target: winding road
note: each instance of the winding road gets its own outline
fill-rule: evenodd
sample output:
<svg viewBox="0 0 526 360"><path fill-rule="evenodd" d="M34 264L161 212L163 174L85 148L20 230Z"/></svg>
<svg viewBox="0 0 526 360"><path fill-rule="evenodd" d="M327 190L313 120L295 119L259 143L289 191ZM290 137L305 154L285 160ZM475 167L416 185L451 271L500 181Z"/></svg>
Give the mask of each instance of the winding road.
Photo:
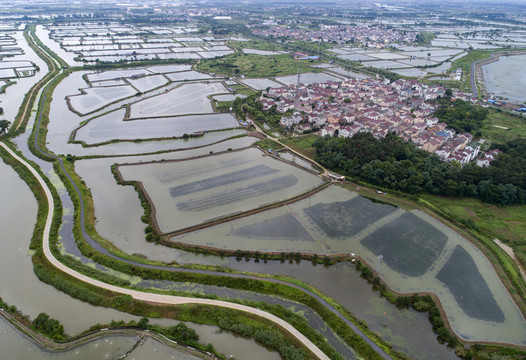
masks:
<svg viewBox="0 0 526 360"><path fill-rule="evenodd" d="M129 295L138 300L162 304L178 305L185 304L202 304L223 307L247 312L268 319L287 331L297 339L321 360L330 360L320 349L301 333L285 321L274 315L261 310L243 305L218 300L194 298L148 293L124 288L105 283L91 278L72 269L63 264L55 258L50 249L50 232L55 208L53 196L49 188L38 172L4 143L0 141L0 145L14 158L27 168L37 180L45 193L48 203L48 212L43 233L43 252L48 261L59 270L79 280L97 287L112 291L117 293Z"/></svg>
<svg viewBox="0 0 526 360"><path fill-rule="evenodd" d="M127 294L138 300L166 304L178 305L183 304L203 304L224 307L248 312L265 318L272 321L295 337L320 359L329 359L324 353L306 337L285 321L278 317L262 310L243 305L217 300L165 295L148 293L116 286L93 279L66 266L55 258L50 249L50 231L55 205L50 189L37 171L28 163L14 152L5 143L0 142L1 146L12 156L29 170L38 181L45 193L48 200L48 212L43 237L43 246L44 254L51 264L62 271L77 279L95 286L123 294ZM84 224L85 212L83 196L79 188L63 165L63 159L55 155L42 150L38 145L37 141L40 130L43 110L46 99L46 92L51 76L42 92L40 111L37 118L36 131L34 138L34 147L45 156L57 159L63 172L71 183L80 201L80 221L82 235L89 245L98 251L114 259L137 266L168 271L196 273L210 275L255 279L286 285L297 289L314 298L342 320L359 336L366 342L384 359L391 360L392 358L370 339L346 317L330 304L317 294L297 285L281 280L269 278L264 278L242 274L234 274L221 272L143 264L121 258L111 253L88 235ZM52 63L56 65L54 59L48 56ZM295 153L293 149L285 146ZM47 54L44 50L39 48L43 52Z"/></svg>

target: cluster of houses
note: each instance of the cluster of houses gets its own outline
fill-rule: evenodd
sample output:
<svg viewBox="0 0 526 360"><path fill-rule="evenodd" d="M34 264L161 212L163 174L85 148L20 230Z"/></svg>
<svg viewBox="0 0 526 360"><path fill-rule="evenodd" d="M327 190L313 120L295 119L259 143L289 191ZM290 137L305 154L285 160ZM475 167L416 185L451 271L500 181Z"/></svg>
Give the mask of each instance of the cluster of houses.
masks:
<svg viewBox="0 0 526 360"><path fill-rule="evenodd" d="M414 80L401 79L389 84L388 80L351 78L341 82L329 81L307 85L300 84L266 90L260 99L264 111L275 106L278 112L284 113L292 110L292 114L281 117L280 125L298 133L303 133L318 130L320 136L352 137L359 132L370 132L376 138L381 138L393 132L406 141L412 142L418 147L431 153L435 153L444 161L456 161L463 165L478 158L481 144L472 144L473 136L467 133L457 133L433 115L435 107L425 100L435 99L445 94L445 88L437 85L422 84ZM462 92L453 92L452 99L470 100L470 96ZM493 158L487 154L480 166L488 166Z"/></svg>
<svg viewBox="0 0 526 360"><path fill-rule="evenodd" d="M254 28L253 34L260 36L279 38L293 38L298 40L314 42L323 42L339 44L359 42L366 43L371 47L385 47L392 43L398 43L415 42L417 33L409 31L403 32L396 31L388 28L377 26L362 26L340 25L321 25L320 30L310 30L306 28L302 28L286 26L276 26L268 28Z"/></svg>

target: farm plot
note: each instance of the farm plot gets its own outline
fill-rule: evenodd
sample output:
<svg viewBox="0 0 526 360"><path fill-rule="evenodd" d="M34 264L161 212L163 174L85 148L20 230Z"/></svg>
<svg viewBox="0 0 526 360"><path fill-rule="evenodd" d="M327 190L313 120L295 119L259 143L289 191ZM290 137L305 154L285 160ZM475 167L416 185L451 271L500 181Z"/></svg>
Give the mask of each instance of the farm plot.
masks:
<svg viewBox="0 0 526 360"><path fill-rule="evenodd" d="M194 225L223 216L249 210L266 204L285 199L308 190L322 183L320 178L268 156L262 156L262 152L256 149L249 149L239 152L211 156L190 161L157 163L131 166L120 166L119 170L126 181L140 181L156 208L156 219L162 232L168 232Z"/></svg>
<svg viewBox="0 0 526 360"><path fill-rule="evenodd" d="M438 257L444 248L447 241L447 236L442 232L420 218L409 212L406 212L401 216L393 220L368 236L361 241L362 245L376 255L383 255L385 261L389 267L398 272L407 276L420 276L426 273L430 267Z"/></svg>
<svg viewBox="0 0 526 360"><path fill-rule="evenodd" d="M195 80L212 79L213 77L208 74L204 74L196 71L185 71L183 72L178 72L167 74L166 75L170 80L175 82L180 81Z"/></svg>
<svg viewBox="0 0 526 360"><path fill-rule="evenodd" d="M116 86L114 87L108 87L90 88L82 89L83 94L78 95L68 96L67 100L72 109L76 112L82 115L88 114L104 107L116 101L135 95L137 91L132 86Z"/></svg>
<svg viewBox="0 0 526 360"><path fill-rule="evenodd" d="M155 139L174 137L183 137L184 134L190 134L202 131L211 131L237 127L240 125L233 115L225 113L217 114L195 115L126 121L123 120L125 111L121 109L92 120L86 125L79 129L76 134L75 140L81 141L86 144L93 145L118 140Z"/></svg>
<svg viewBox="0 0 526 360"><path fill-rule="evenodd" d="M326 203L319 203L307 208L303 209L304 213L328 236L332 238L339 238L343 240L356 234L370 225L378 219L388 215L396 210L396 207L372 202L368 199L358 196L346 201Z"/></svg>
<svg viewBox="0 0 526 360"><path fill-rule="evenodd" d="M281 87L282 85L274 81L267 79L244 79L240 81L240 82L247 86L256 90L263 90L267 88L267 87L276 88Z"/></svg>
<svg viewBox="0 0 526 360"><path fill-rule="evenodd" d="M331 75L324 73L305 73L300 75L300 83L307 85L315 83L319 83L329 81L341 81L341 78ZM297 83L298 79L297 75L287 76L277 77L276 80L286 85L291 85Z"/></svg>
<svg viewBox="0 0 526 360"><path fill-rule="evenodd" d="M159 87L165 85L168 81L165 76L161 75L152 75L134 79L128 79L128 81L137 91L142 92L147 92L154 89Z"/></svg>
<svg viewBox="0 0 526 360"><path fill-rule="evenodd" d="M487 284L469 253L461 246L457 245L448 261L438 274L436 278L447 286L462 309L467 315L473 318L500 323L504 321L504 315Z"/></svg>
<svg viewBox="0 0 526 360"><path fill-rule="evenodd" d="M303 252L319 254L324 253L323 247L319 243L290 211L287 207L282 207L267 211L221 224L208 228L170 238L174 241L199 246L207 246L229 250L244 250L266 252Z"/></svg>
<svg viewBox="0 0 526 360"><path fill-rule="evenodd" d="M209 84L198 83L184 84L172 90L157 96L151 97L133 104L130 107L130 119L139 118L162 117L190 114L196 114L209 113L213 112L212 104L208 97L215 94L226 93L227 91L221 83L214 82Z"/></svg>
<svg viewBox="0 0 526 360"><path fill-rule="evenodd" d="M90 83L97 81L113 80L125 78L137 77L141 76L150 75L150 72L144 69L128 69L126 70L116 70L106 71L97 73L87 74L87 78Z"/></svg>
<svg viewBox="0 0 526 360"><path fill-rule="evenodd" d="M191 70L191 65L162 65L158 66L148 67L147 70L153 73L165 74L174 72L187 71Z"/></svg>

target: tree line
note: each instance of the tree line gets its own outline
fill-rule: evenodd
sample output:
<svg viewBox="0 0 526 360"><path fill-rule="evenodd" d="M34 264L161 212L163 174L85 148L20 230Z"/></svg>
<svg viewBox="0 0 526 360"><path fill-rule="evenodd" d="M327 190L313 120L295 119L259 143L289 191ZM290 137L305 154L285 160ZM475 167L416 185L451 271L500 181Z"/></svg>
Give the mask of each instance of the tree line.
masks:
<svg viewBox="0 0 526 360"><path fill-rule="evenodd" d="M385 138L377 140L369 133L359 133L351 138L319 138L312 144L316 150L316 160L325 167L348 176L357 177L375 185L408 193L427 193L448 196L478 198L485 202L505 205L526 203L526 139L516 139L498 146L503 152L491 164L489 168L482 168L470 163L462 167L456 162L449 163L441 161L437 155L427 153L402 140L394 133L388 134Z"/></svg>

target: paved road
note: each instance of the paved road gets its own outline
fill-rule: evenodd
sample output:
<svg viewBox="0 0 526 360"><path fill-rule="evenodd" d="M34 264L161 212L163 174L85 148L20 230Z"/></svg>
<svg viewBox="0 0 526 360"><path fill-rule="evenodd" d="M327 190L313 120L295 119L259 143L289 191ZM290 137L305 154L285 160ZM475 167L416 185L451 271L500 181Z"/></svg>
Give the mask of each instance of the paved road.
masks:
<svg viewBox="0 0 526 360"><path fill-rule="evenodd" d="M138 300L164 304L178 305L183 304L203 304L234 309L254 314L267 319L273 322L294 336L321 360L330 360L320 349L301 333L285 321L274 315L261 310L243 305L217 300L193 298L148 293L119 287L93 279L74 270L66 266L55 258L50 249L50 232L55 207L53 197L49 188L38 172L14 152L4 143L0 141L0 144L6 151L29 170L37 180L44 191L48 202L48 213L43 233L43 247L44 255L53 266L67 274L79 280L92 285L118 293L129 295Z"/></svg>
<svg viewBox="0 0 526 360"><path fill-rule="evenodd" d="M51 221L54 206L50 190L35 169L8 148L5 144L0 142L1 146L5 148L8 152L28 168L35 176L45 191L49 202L50 209L44 234L44 253L51 263L63 271L81 280L113 291L131 295L136 299L170 304L201 303L232 308L254 313L272 320L295 336L314 352L321 359L328 358L314 344L290 325L281 319L269 313L253 308L223 301L170 296L147 293L113 286L90 278L67 267L56 259L49 249L49 227L47 223ZM381 349L348 319L335 308L318 295L297 285L276 279L263 279L259 277L240 274L232 274L216 271L211 271L151 265L143 264L120 258L109 251L89 236L86 230L84 221L81 221L81 232L86 242L96 250L114 259L130 264L147 268L178 272L187 272L211 275L262 280L285 285L295 288L313 297L343 321L359 336L367 343L383 358L387 360L393 359ZM83 196L78 187L63 165L63 159L52 154L47 153L39 148L37 141L41 125L43 106L40 106L40 111L38 115L34 140L35 149L47 156L57 159L63 172L71 183L80 201L80 219L85 219L85 212ZM41 104L45 104L47 85L42 93ZM282 144L291 151L302 157L304 156ZM327 170L320 166L326 175Z"/></svg>
<svg viewBox="0 0 526 360"><path fill-rule="evenodd" d="M240 278L245 278L261 280L282 284L295 288L313 297L343 321L359 336L366 342L383 358L387 360L392 360L392 358L370 339L346 317L330 304L318 295L297 285L281 280L269 278L263 279L259 277L241 274L233 274L216 271L212 271L182 268L178 268L137 263L127 259L123 259L111 253L105 248L89 236L86 230L84 221L81 221L81 232L86 242L96 250L114 259L137 266L153 269L163 270L177 272L186 272L220 276L224 276ZM62 170L74 188L75 191L80 200L80 219L85 219L85 212L83 196L77 185L63 166L63 159L54 155L45 152L40 149L37 143L38 134L40 130L43 106L40 106L41 110L37 119L36 132L34 139L34 147L43 154L56 158L58 160ZM46 92L44 90L43 95L42 103L45 103L45 96Z"/></svg>

